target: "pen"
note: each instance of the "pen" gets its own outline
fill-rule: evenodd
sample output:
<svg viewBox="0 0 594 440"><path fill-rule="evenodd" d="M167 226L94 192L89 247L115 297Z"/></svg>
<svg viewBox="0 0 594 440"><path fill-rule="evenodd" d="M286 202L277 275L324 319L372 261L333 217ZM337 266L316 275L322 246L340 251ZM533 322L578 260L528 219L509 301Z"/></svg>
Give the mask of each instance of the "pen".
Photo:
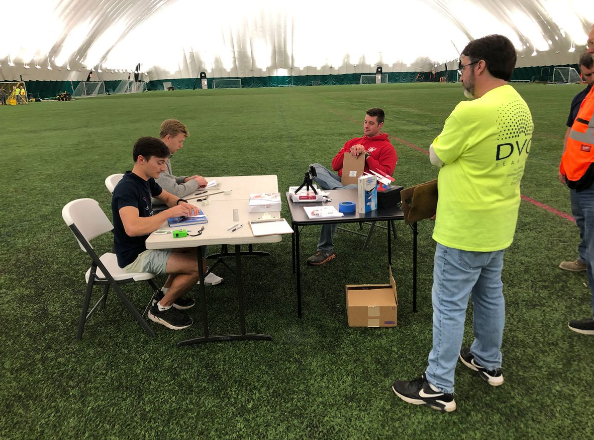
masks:
<svg viewBox="0 0 594 440"><path fill-rule="evenodd" d="M231 230L231 232L235 232L238 228L239 229L243 227L243 224L240 224L236 226Z"/></svg>
<svg viewBox="0 0 594 440"><path fill-rule="evenodd" d="M232 226L227 229L229 231L237 227L239 224L236 224Z"/></svg>

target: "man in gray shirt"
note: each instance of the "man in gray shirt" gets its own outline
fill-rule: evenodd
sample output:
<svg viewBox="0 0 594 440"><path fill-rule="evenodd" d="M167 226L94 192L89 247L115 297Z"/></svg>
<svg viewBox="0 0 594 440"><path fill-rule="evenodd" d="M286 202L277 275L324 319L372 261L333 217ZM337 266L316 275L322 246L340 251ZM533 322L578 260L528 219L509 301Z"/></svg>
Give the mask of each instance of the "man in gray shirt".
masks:
<svg viewBox="0 0 594 440"><path fill-rule="evenodd" d="M166 162L166 171L160 173L159 177L155 180L162 189L180 198L190 195L200 187L205 187L208 183L204 177L196 175L192 176L173 176L170 159ZM168 148L172 156L183 147L184 140L189 136L189 132L184 124L178 120L172 119L167 119L161 124L160 133L160 138ZM211 272L205 278L205 285L216 285L221 283L224 279ZM156 211L168 208L158 199L152 197L152 203ZM202 247L203 251L203 257L206 257L206 247ZM161 290L165 289L164 294L169 286L165 285Z"/></svg>
<svg viewBox="0 0 594 440"><path fill-rule="evenodd" d="M156 181L163 189L172 194L181 198L189 195L199 188L207 185L207 181L204 177L196 175L192 176L173 176L170 160L167 163L167 171L161 173L159 177ZM183 147L184 140L190 135L184 124L177 120L173 119L168 119L161 124L160 133L160 138L168 147L172 156ZM157 210L165 206L158 199L152 198L153 205Z"/></svg>

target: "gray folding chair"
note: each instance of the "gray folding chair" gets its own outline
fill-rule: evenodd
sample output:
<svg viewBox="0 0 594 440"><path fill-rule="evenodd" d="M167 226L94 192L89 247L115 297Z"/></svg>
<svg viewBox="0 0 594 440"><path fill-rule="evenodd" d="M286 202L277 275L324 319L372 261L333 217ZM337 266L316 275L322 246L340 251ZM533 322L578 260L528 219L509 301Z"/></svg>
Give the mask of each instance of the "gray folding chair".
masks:
<svg viewBox="0 0 594 440"><path fill-rule="evenodd" d="M105 185L112 195L114 190L114 189L117 184L122 178L125 175L120 173L118 174L113 174L109 176L105 179Z"/></svg>
<svg viewBox="0 0 594 440"><path fill-rule="evenodd" d="M74 234L82 250L88 254L91 259L91 266L85 274L87 284L76 338L81 339L86 321L90 318L100 304L105 307L108 291L111 286L126 307L149 336L153 337L154 333L143 317L120 288L121 284L143 281L147 281L152 288L154 297L159 290L153 280L156 274L148 273L130 273L126 272L118 266L116 254L112 253L105 253L99 257L91 244L91 240L113 230L113 226L97 202L89 198L73 200L65 205L62 211L63 218ZM94 306L88 311L94 285L103 286L103 294ZM151 302L143 311L146 312Z"/></svg>

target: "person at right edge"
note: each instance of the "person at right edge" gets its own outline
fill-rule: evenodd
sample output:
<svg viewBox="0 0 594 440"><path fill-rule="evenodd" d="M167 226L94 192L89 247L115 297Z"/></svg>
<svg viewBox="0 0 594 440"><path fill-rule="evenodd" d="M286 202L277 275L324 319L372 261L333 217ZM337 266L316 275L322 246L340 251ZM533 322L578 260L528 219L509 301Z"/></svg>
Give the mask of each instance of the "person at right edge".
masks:
<svg viewBox="0 0 594 440"><path fill-rule="evenodd" d="M594 82L594 43L592 46L591 53L587 52L581 55L579 62L582 79L586 82L587 86L584 90L575 95L572 101L568 118L566 124L568 128L565 137L563 147L565 152L567 140L582 103L585 97L590 91ZM584 240L585 231L584 228L584 217L580 207L579 203L573 201L575 197L576 193L571 193L572 201L572 212L580 233L580 242L578 246L578 258L573 261L562 261L559 266L563 270L574 272L578 272L587 271L588 264L587 249L587 244ZM565 176L559 172L559 179L562 184L566 185Z"/></svg>
<svg viewBox="0 0 594 440"><path fill-rule="evenodd" d="M571 129L566 137L566 146L561 159L559 171L564 178L570 192L572 211L574 215L579 212L582 216L580 234L583 230L582 242L586 245L587 272L591 295L592 316L587 318L572 320L568 324L570 329L578 333L589 335L594 335L594 275L593 271L594 257L594 189L593 185L594 179L594 88L591 88L583 100ZM594 54L594 25L589 33L587 43L589 55Z"/></svg>
<svg viewBox="0 0 594 440"><path fill-rule="evenodd" d="M518 57L510 39L500 35L490 35L470 42L462 51L459 68L464 95L472 100L459 103L447 119L441 132L430 147L430 163L441 167L438 177L438 200L433 239L437 242L435 254L432 295L433 315L433 346L428 358L428 366L420 378L410 381L396 380L391 387L397 396L408 403L427 406L445 412L456 410L454 395L454 377L458 360L492 386L503 385L501 348L505 321L505 306L501 276L505 250L513 241L520 203L520 183L530 149L534 125L531 113L525 101L509 83ZM473 343L468 347L462 348L468 298L473 302Z"/></svg>

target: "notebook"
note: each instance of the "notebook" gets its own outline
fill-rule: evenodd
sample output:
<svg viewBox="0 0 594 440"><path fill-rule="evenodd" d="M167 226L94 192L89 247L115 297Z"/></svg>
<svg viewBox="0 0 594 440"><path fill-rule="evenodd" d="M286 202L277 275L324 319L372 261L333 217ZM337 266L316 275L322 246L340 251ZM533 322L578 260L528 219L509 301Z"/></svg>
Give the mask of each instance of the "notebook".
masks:
<svg viewBox="0 0 594 440"><path fill-rule="evenodd" d="M294 232L290 226L285 219L281 218L277 219L273 219L254 221L250 221L249 224L255 237L262 236L270 235L291 234Z"/></svg>
<svg viewBox="0 0 594 440"><path fill-rule="evenodd" d="M185 216L173 217L168 219L168 225L172 228L197 224L202 224L209 223L205 215L202 210L199 210L199 214L194 216Z"/></svg>

